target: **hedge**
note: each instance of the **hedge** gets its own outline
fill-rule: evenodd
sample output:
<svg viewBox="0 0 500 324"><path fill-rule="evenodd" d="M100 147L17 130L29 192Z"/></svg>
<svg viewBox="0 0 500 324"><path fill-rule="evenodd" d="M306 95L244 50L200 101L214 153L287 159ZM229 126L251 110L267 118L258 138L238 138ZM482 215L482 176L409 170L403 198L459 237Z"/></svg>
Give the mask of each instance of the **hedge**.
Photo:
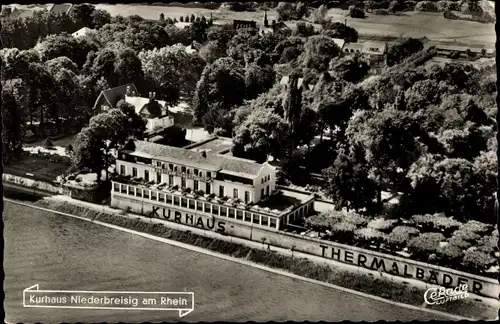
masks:
<svg viewBox="0 0 500 324"><path fill-rule="evenodd" d="M408 244L408 249L418 258L423 261L427 261L430 254L436 253L436 252L440 246L440 242L444 241L445 239L444 235L440 233L434 233L423 233L418 236L411 239Z"/></svg>
<svg viewBox="0 0 500 324"><path fill-rule="evenodd" d="M479 235L483 235L487 233L491 230L491 226L490 225L473 220L471 220L459 227L460 230L469 231L475 233Z"/></svg>
<svg viewBox="0 0 500 324"><path fill-rule="evenodd" d="M333 224L331 231L333 239L339 242L344 243L352 243L354 236L354 231L358 228L354 224L347 222L342 222L344 221Z"/></svg>
<svg viewBox="0 0 500 324"><path fill-rule="evenodd" d="M360 229L355 230L354 234L354 238L357 240L361 241L363 243L368 245L373 243L378 244L388 241L386 239L386 234L378 230L371 228L362 228Z"/></svg>
<svg viewBox="0 0 500 324"><path fill-rule="evenodd" d="M390 219L387 220L382 218L378 218L380 219L376 219L369 221L367 227L373 229L381 231L386 233L392 231L393 229L399 221L398 220Z"/></svg>
<svg viewBox="0 0 500 324"><path fill-rule="evenodd" d="M476 273L486 270L497 263L496 258L487 253L483 252L479 250L468 250L464 253L463 262L463 266L470 272Z"/></svg>
<svg viewBox="0 0 500 324"><path fill-rule="evenodd" d="M396 226L392 231L387 237L387 242L392 248L396 250L400 250L405 247L407 242L412 238L416 236L420 233L418 229L408 226Z"/></svg>

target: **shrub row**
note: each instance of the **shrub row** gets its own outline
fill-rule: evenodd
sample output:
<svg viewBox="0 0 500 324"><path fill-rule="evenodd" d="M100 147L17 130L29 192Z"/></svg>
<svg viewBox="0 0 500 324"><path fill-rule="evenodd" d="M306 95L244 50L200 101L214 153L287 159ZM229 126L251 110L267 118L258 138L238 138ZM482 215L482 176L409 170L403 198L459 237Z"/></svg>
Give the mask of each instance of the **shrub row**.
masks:
<svg viewBox="0 0 500 324"><path fill-rule="evenodd" d="M400 220L387 220L382 218L370 220L362 215L332 211L320 214L308 217L305 223L308 227L323 232L327 230L331 232L330 240L341 243L393 254L403 250L409 251L412 259L420 261L458 269L469 272L484 275L484 271L495 264L495 251L497 253L498 231L492 231L491 226L477 221L470 221L463 223L441 214L429 215L413 215L407 225L399 225ZM460 262L467 254L467 262ZM476 248L471 248L474 244Z"/></svg>

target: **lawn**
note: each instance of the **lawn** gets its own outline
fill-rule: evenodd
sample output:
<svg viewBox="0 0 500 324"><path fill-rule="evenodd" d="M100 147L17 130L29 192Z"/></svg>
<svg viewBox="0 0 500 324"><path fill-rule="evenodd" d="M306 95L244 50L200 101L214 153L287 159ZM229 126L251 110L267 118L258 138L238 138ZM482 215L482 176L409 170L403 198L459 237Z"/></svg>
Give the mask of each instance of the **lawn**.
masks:
<svg viewBox="0 0 500 324"><path fill-rule="evenodd" d="M30 155L26 155L12 162L5 166L4 172L7 173L20 176L26 176L26 172L34 175L36 179L43 179L53 181L59 176L67 172L70 166L69 158L65 157L56 157L54 158L60 161L58 163L52 156L50 159L47 157L32 154Z"/></svg>
<svg viewBox="0 0 500 324"><path fill-rule="evenodd" d="M427 37L433 42L454 42L458 44L495 47L496 37L494 24L484 24L475 22L456 20L446 20L441 13L419 12L405 12L398 15L378 15L370 14L364 19L347 18L347 24L356 29L362 38L386 38L409 37ZM254 20L258 23L263 23L264 11L246 12L235 12L224 9L213 10L198 8L168 7L139 5L119 5L97 4L96 8L108 11L112 16L119 15L125 16L138 15L147 19L158 19L160 13L164 13L166 18L170 17L178 19L183 16L194 14L195 16L202 15L208 18L211 12L215 22L230 22L234 19L243 20ZM344 22L346 18L346 11L335 8L329 10L328 16L339 22ZM277 19L277 13L274 9L267 12L269 22ZM293 27L296 22L290 21L286 24Z"/></svg>

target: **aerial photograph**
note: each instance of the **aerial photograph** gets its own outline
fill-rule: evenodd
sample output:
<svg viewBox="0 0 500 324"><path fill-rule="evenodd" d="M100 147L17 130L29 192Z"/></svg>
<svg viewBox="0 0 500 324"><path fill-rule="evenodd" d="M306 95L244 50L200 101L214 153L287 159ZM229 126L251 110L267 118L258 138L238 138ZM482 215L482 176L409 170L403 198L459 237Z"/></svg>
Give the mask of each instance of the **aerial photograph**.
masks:
<svg viewBox="0 0 500 324"><path fill-rule="evenodd" d="M312 0L301 2L188 2L1 4L1 78L4 306L6 323L80 323L328 321L421 321L498 320L500 310L497 88L495 2L480 0L372 0Z"/></svg>

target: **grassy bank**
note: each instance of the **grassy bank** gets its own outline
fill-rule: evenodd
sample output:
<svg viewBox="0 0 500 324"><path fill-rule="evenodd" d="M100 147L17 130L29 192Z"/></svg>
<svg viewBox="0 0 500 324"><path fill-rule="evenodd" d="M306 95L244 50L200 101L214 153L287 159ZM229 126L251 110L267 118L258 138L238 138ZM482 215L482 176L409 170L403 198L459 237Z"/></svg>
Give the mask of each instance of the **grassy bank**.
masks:
<svg viewBox="0 0 500 324"><path fill-rule="evenodd" d="M423 302L424 290L412 287L408 284L404 285L386 280L374 278L370 275L348 272L323 264L317 264L306 259L283 256L270 251L249 248L242 245L203 237L199 235L169 228L161 224L154 223L140 218L131 218L116 214L109 214L66 203L44 200L38 200L34 205L91 219L111 224L188 244L230 256L243 259L273 268L284 270L297 275L333 284L410 305L421 306ZM496 310L475 300L459 300L451 302L432 308L437 310L462 316L480 319L491 319Z"/></svg>

